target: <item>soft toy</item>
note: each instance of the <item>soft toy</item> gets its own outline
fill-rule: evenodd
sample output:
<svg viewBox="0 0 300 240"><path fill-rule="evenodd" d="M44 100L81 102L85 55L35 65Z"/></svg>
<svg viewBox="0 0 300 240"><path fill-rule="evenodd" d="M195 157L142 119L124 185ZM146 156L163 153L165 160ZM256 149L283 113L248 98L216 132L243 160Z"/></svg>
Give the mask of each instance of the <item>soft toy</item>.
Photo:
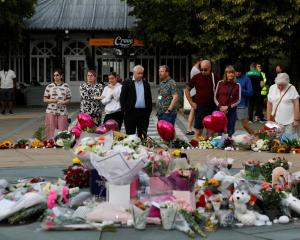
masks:
<svg viewBox="0 0 300 240"><path fill-rule="evenodd" d="M277 167L273 169L272 174L272 186L274 186L278 184L281 185L286 186L286 184L289 188L291 181L290 173L287 170L282 167Z"/></svg>
<svg viewBox="0 0 300 240"><path fill-rule="evenodd" d="M285 207L284 210L287 215L287 216L291 217L290 209L299 215L300 215L300 200L292 195L291 193L286 193L286 197L282 199L282 205Z"/></svg>
<svg viewBox="0 0 300 240"><path fill-rule="evenodd" d="M247 205L250 200L251 200L251 196L246 188L242 186L238 186L235 190L232 196L232 199L234 207L234 214L236 219L240 222L245 225L251 225L260 226L268 224L266 225L271 225L271 223L269 219L266 215L262 215L254 211L250 210L247 209Z"/></svg>

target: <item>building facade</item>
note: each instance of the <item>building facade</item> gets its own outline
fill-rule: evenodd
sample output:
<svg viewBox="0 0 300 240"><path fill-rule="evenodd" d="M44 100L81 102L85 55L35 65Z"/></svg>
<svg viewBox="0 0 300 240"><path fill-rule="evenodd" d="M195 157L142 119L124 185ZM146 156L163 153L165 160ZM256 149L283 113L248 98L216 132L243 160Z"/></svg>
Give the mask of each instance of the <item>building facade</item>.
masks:
<svg viewBox="0 0 300 240"><path fill-rule="evenodd" d="M26 22L27 30L27 41L23 48L11 51L9 59L10 67L17 72L17 81L35 86L34 96L40 96L45 86L52 81L52 72L54 68L59 67L65 71L65 81L70 85L72 92L72 102L80 102L79 89L80 83L85 80L85 76L89 67L97 70L99 82L106 82L108 73L114 71L123 79L129 78L134 65L141 64L145 69L144 77L148 80L151 85L153 96L153 101L156 101L157 89L159 84L158 73L158 66L165 64L170 67L170 74L180 86L184 87L189 78L190 58L186 52L174 51L156 46L145 46L143 42L130 36L129 29L134 26L135 18L128 14L130 10L125 1L117 0L38 0L35 14Z"/></svg>

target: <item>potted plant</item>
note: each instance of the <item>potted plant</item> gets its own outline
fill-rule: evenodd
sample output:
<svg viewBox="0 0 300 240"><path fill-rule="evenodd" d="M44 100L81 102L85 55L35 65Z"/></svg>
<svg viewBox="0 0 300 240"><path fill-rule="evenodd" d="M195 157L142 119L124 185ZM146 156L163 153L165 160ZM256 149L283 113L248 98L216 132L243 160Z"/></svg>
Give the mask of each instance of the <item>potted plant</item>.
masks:
<svg viewBox="0 0 300 240"><path fill-rule="evenodd" d="M262 200L263 201L264 213L272 220L282 215L282 206L281 202L285 195L283 191L283 186L279 185L274 186L274 187L269 183L266 182L262 184L262 188L260 192Z"/></svg>

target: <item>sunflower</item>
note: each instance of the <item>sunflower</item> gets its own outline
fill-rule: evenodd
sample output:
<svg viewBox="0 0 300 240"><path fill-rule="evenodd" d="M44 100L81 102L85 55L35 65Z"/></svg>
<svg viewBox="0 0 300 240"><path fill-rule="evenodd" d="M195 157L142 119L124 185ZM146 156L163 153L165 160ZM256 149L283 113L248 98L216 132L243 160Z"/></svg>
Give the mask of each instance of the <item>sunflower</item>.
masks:
<svg viewBox="0 0 300 240"><path fill-rule="evenodd" d="M2 149L8 149L13 147L13 142L10 140L3 140L5 141L1 142L0 147Z"/></svg>
<svg viewBox="0 0 300 240"><path fill-rule="evenodd" d="M277 150L277 153L285 153L286 151L287 150L283 147L279 147Z"/></svg>

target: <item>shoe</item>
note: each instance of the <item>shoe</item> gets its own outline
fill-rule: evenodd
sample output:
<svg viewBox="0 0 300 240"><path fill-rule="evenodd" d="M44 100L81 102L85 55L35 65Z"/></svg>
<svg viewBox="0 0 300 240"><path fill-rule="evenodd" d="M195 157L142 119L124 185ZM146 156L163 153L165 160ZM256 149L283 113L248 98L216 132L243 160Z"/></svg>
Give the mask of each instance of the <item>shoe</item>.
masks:
<svg viewBox="0 0 300 240"><path fill-rule="evenodd" d="M254 122L250 120L247 122L251 124Z"/></svg>
<svg viewBox="0 0 300 240"><path fill-rule="evenodd" d="M259 122L261 123L265 123L267 120L263 118L264 119L260 119Z"/></svg>
<svg viewBox="0 0 300 240"><path fill-rule="evenodd" d="M14 114L10 109L9 114L13 115Z"/></svg>
<svg viewBox="0 0 300 240"><path fill-rule="evenodd" d="M196 133L193 131L188 131L187 130L186 135L194 135Z"/></svg>
<svg viewBox="0 0 300 240"><path fill-rule="evenodd" d="M5 110L4 110L1 112L3 116L5 114Z"/></svg>
<svg viewBox="0 0 300 240"><path fill-rule="evenodd" d="M253 122L258 122L259 120L258 116L257 118L256 116Z"/></svg>

